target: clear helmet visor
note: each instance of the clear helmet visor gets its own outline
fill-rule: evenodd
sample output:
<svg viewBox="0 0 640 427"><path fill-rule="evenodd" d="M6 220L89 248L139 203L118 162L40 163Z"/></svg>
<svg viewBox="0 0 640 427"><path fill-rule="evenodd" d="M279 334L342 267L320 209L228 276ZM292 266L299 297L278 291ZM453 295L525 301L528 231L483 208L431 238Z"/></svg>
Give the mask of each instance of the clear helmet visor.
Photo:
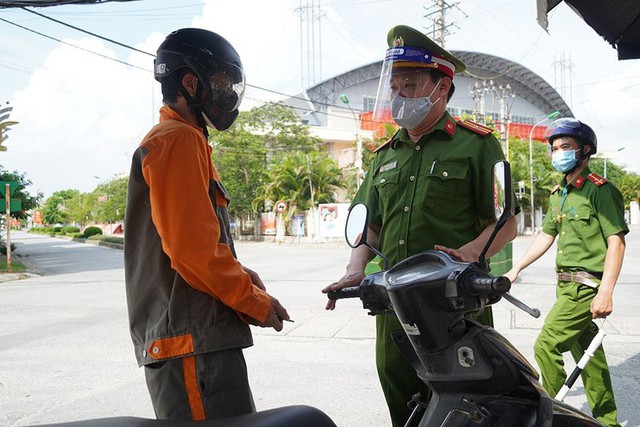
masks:
<svg viewBox="0 0 640 427"><path fill-rule="evenodd" d="M376 122L389 122L393 120L392 111L392 101L397 96L409 98L429 97L433 89L433 83L428 71L439 69L448 75L453 73L455 66L444 59L435 57L425 50L408 47L395 47L387 50L381 72L372 120Z"/></svg>
<svg viewBox="0 0 640 427"><path fill-rule="evenodd" d="M547 141L551 137L557 134L566 134L571 135L576 133L582 129L583 125L581 122L576 119L572 118L561 118L552 122L546 129L544 133L544 137Z"/></svg>
<svg viewBox="0 0 640 427"><path fill-rule="evenodd" d="M237 109L241 103L244 96L246 86L244 74L242 70L234 70L233 72L222 69L217 71L209 78L209 82L211 90L211 101L219 108L223 111L229 112Z"/></svg>

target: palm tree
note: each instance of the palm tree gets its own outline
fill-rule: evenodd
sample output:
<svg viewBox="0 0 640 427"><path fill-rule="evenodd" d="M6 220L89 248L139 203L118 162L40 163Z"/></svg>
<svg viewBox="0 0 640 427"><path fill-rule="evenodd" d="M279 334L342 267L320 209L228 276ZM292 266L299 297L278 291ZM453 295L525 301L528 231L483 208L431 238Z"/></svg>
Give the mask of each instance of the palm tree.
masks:
<svg viewBox="0 0 640 427"><path fill-rule="evenodd" d="M327 203L334 202L336 192L344 188L341 172L336 162L326 154L317 151L313 151L307 154L300 152L295 152L284 156L278 161L272 164L267 172L266 184L264 188L264 195L265 199L274 201L281 200L287 201L289 205L288 218L296 212L307 210L321 203Z"/></svg>

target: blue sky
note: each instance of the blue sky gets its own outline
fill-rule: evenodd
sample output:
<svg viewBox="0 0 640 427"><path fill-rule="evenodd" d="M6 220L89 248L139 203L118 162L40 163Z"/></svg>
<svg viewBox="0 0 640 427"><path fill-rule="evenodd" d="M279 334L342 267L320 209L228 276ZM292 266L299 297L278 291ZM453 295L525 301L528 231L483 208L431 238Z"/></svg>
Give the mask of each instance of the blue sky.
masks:
<svg viewBox="0 0 640 427"><path fill-rule="evenodd" d="M1 18L67 43L61 43L0 21L0 68L0 102L10 101L14 109L11 118L20 122L9 132L8 151L0 154L0 162L6 169L24 171L33 182L32 193L39 189L47 196L60 189L75 188L85 192L116 174L128 172L131 153L156 119L161 102L158 87L151 76L152 58L90 36L19 9L0 11ZM640 107L640 60L618 61L614 50L563 3L549 16L549 35L536 24L535 0L463 0L447 14L451 33L447 38L448 49L482 52L519 62L559 89L559 70L552 65L564 56L573 66L564 76L565 98L577 117L591 125L597 132L601 151L616 153L612 161L640 173L640 147L635 140L640 128L636 118ZM243 61L249 85L288 94L296 94L302 89L299 0L275 0L195 1L143 0L139 1L35 9L40 13L152 54L167 33L178 28L192 26L218 31L238 49ZM393 25L404 24L425 30L430 21L424 17L431 2L411 0L321 0L322 70L315 73L325 79L382 58L386 47L386 33ZM277 97L275 93L250 87L246 95L243 109ZM69 43L139 67L135 68L71 47Z"/></svg>

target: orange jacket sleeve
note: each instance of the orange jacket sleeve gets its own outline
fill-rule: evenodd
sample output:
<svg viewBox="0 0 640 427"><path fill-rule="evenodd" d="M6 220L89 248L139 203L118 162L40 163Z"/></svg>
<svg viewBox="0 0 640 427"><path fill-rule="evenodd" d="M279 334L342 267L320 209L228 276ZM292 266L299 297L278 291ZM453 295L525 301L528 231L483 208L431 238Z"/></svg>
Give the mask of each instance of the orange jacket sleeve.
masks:
<svg viewBox="0 0 640 427"><path fill-rule="evenodd" d="M271 300L269 295L252 284L248 275L233 255L228 245L219 242L220 234L220 225L209 196L209 188L213 173L208 147L200 135L194 132L181 132L179 138L168 135L150 141L145 145L148 150L142 165L144 179L149 187L152 220L161 238L163 250L170 258L172 267L194 288L211 295L233 309L260 321L265 321L271 307Z"/></svg>

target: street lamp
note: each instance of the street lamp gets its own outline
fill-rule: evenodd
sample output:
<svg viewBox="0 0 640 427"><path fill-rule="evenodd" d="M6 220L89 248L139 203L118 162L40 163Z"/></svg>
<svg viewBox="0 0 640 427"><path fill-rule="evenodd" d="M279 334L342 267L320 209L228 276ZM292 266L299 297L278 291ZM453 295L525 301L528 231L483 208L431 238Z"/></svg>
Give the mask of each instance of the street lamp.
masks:
<svg viewBox="0 0 640 427"><path fill-rule="evenodd" d="M362 142L359 136L359 131L358 120L353 110L350 106L349 100L346 94L340 94L339 98L347 107L351 112L353 116L355 122L356 128L356 157L354 163L356 170L356 189L358 190L360 186L361 182L362 172Z"/></svg>
<svg viewBox="0 0 640 427"><path fill-rule="evenodd" d="M560 111L554 111L548 115L542 120L536 123L531 129L529 136L529 163L530 185L530 192L531 222L532 236L535 232L535 222L534 199L534 193L533 166L533 161L532 138L533 132L536 127L541 124L549 120L551 120L557 117L561 114Z"/></svg>
<svg viewBox="0 0 640 427"><path fill-rule="evenodd" d="M604 160L604 177L606 180L607 176L607 162L610 153L604 153L603 152L602 157ZM615 150L615 152L619 152L625 149L625 147L618 148L620 149Z"/></svg>

